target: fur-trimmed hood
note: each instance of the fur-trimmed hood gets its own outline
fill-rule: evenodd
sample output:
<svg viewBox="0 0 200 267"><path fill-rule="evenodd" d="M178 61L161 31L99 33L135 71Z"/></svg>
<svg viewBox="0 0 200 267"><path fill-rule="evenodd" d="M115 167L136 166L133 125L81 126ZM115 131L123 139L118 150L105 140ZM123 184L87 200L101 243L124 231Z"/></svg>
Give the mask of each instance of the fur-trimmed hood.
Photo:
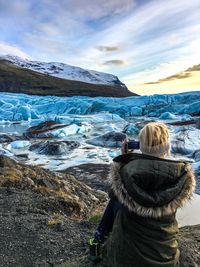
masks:
<svg viewBox="0 0 200 267"><path fill-rule="evenodd" d="M192 171L191 166L188 162L171 160L158 158L147 155L133 153L115 158L111 168L111 187L115 196L128 210L140 216L155 218L165 217L175 213L177 209L181 207L191 198L194 191L196 183L195 181L195 177Z"/></svg>

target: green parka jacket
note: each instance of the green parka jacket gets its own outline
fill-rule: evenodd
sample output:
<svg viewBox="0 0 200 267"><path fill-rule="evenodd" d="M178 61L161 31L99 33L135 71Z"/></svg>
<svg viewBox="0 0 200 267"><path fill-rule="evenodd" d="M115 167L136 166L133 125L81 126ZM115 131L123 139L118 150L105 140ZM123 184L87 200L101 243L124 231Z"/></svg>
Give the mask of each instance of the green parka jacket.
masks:
<svg viewBox="0 0 200 267"><path fill-rule="evenodd" d="M176 237L178 231L178 227L176 219L176 212L192 195L195 188L195 179L189 163L158 158L142 154L133 153L116 157L112 166L111 177L111 186L113 194L123 206L118 212L114 223L112 232L109 237L106 244L106 263L108 267L172 267L179 266L179 252Z"/></svg>

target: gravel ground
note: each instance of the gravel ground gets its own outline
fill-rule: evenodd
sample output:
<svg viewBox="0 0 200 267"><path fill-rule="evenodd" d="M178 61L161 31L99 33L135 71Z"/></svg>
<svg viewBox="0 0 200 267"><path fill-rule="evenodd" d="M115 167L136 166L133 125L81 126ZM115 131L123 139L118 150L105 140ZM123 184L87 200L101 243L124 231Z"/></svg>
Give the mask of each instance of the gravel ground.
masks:
<svg viewBox="0 0 200 267"><path fill-rule="evenodd" d="M10 189L0 188L0 260L0 267L24 267L47 266L52 266L56 263L62 262L62 260L66 260L81 254L86 250L86 245L87 241L93 234L95 226L94 224L87 221L76 221L70 220L64 216L60 218L58 223L51 225L47 224L52 217L52 213L46 208L47 202L44 196L27 190L23 191L14 189Z"/></svg>
<svg viewBox="0 0 200 267"><path fill-rule="evenodd" d="M28 188L16 188L9 186L0 188L0 267L31 267L60 266L63 262L67 262L72 266L74 259L82 257L86 254L88 238L92 238L96 225L88 220L78 220L77 218L67 217L62 208L50 195L36 192ZM72 174L80 181L85 181L85 183L96 190L107 190L108 186L106 181L109 170L109 165L95 164L85 164L63 171L65 173ZM11 169L18 168L12 161ZM6 162L5 166L9 166L10 162ZM5 171L2 167L2 173ZM103 206L98 209L102 210ZM75 259L75 266L77 264Z"/></svg>
<svg viewBox="0 0 200 267"><path fill-rule="evenodd" d="M197 226L187 226L180 229L180 232L178 236L179 245L181 253L180 262L180 267L200 267L200 225L195 225ZM78 257L73 258L67 261L61 265L57 265L56 267L107 267L106 264L106 260L97 264L93 264L90 260L89 262L87 255L82 254Z"/></svg>

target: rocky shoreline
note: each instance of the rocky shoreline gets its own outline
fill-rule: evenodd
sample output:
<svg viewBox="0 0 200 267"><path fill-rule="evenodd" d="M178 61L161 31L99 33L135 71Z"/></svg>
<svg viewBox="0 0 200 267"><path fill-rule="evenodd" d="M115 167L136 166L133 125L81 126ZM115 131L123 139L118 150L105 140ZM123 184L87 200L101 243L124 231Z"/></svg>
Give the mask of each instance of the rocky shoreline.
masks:
<svg viewBox="0 0 200 267"><path fill-rule="evenodd" d="M24 165L4 156L0 156L0 236L1 240L0 245L0 267L43 267L47 266L62 267L89 267L94 265L87 260L87 240L92 237L96 226L95 215L101 214L107 200L107 178L109 171L109 166L105 164L85 164L78 166L69 168L61 172L52 172L39 167ZM200 267L200 225L181 228L179 240L182 255L182 267Z"/></svg>

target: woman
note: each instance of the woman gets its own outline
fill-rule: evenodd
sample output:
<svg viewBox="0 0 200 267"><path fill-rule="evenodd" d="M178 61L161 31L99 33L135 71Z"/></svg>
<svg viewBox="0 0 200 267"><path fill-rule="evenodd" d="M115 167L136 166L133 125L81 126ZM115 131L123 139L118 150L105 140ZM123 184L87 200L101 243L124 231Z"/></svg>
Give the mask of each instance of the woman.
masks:
<svg viewBox="0 0 200 267"><path fill-rule="evenodd" d="M188 162L165 159L170 152L170 147L169 132L165 124L157 123L148 123L140 132L139 137L141 154L131 153L125 154L115 158L112 168L111 177L111 188L112 190L111 199L101 222L95 235L96 241L104 242L105 236L110 232L109 236L105 243L106 259L106 266L111 267L172 267L179 266L179 251L176 237L178 232L178 225L176 219L176 210L184 205L191 197L195 188L195 178Z"/></svg>

